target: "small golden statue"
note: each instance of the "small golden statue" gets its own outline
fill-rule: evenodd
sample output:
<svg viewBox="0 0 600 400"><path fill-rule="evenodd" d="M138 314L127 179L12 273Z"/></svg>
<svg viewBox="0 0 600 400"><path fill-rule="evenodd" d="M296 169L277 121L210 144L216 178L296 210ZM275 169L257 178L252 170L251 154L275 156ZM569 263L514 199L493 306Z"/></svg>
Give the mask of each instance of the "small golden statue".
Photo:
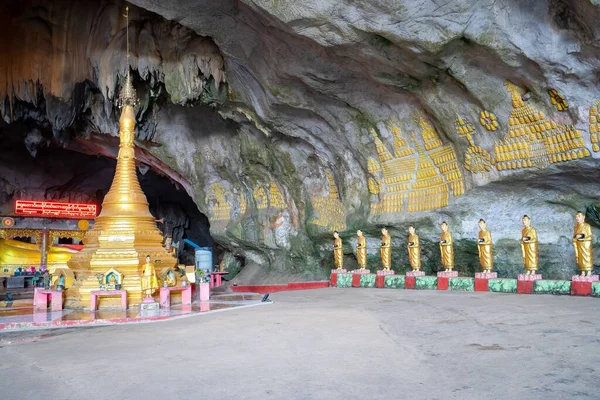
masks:
<svg viewBox="0 0 600 400"><path fill-rule="evenodd" d="M339 235L338 231L334 231L333 235L334 237L334 250L333 248L334 256L334 264L337 269L342 269L343 267L343 245L342 240Z"/></svg>
<svg viewBox="0 0 600 400"><path fill-rule="evenodd" d="M357 230L357 258L358 264L360 269L366 269L367 263L367 256L366 239L363 235L362 230Z"/></svg>
<svg viewBox="0 0 600 400"><path fill-rule="evenodd" d="M524 262L524 266L527 275L536 274L538 267L538 241L537 232L535 228L531 226L531 220L529 216L525 215L522 218L522 222L524 226L522 230L521 248Z"/></svg>
<svg viewBox="0 0 600 400"><path fill-rule="evenodd" d="M442 231L440 238L440 243L441 261L445 271L448 272L453 270L454 256L453 248L452 235L448 228L449 228L448 223L444 221L440 224Z"/></svg>
<svg viewBox="0 0 600 400"><path fill-rule="evenodd" d="M391 266L391 237L388 233L388 231L386 228L382 228L381 233L382 231L381 248L381 262L384 270L390 270Z"/></svg>
<svg viewBox="0 0 600 400"><path fill-rule="evenodd" d="M146 255L146 262L142 269L142 273L141 284L143 293L145 298L151 298L153 293L158 289L158 281L156 275L154 266L151 260L150 255Z"/></svg>
<svg viewBox="0 0 600 400"><path fill-rule="evenodd" d="M408 232L409 232L408 241L408 245L409 261L412 271L420 271L421 264L420 253L420 249L419 238L415 231L414 225L409 225Z"/></svg>
<svg viewBox="0 0 600 400"><path fill-rule="evenodd" d="M493 266L492 239L491 232L487 229L485 220L480 219L478 223L480 229L478 237L478 245L479 257L481 268L483 273L491 273Z"/></svg>
<svg viewBox="0 0 600 400"><path fill-rule="evenodd" d="M573 242L577 266L581 272L581 276L591 276L593 268L593 245L592 247L593 238L590 225L585 222L585 215L581 212L576 212L576 224L574 229Z"/></svg>

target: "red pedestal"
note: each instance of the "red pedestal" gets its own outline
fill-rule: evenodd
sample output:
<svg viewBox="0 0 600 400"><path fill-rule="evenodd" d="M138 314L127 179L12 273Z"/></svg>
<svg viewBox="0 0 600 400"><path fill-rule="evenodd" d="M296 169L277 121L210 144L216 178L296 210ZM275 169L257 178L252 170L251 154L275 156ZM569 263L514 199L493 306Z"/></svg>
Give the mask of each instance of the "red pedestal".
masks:
<svg viewBox="0 0 600 400"><path fill-rule="evenodd" d="M592 282L572 281L571 284L571 295L580 296L587 296L591 295L592 287Z"/></svg>
<svg viewBox="0 0 600 400"><path fill-rule="evenodd" d="M378 275L376 276L375 287L378 288L384 288L385 282L385 276L383 275Z"/></svg>
<svg viewBox="0 0 600 400"><path fill-rule="evenodd" d="M488 279L481 279L475 278L474 281L474 291L479 292L485 292L489 291L488 284Z"/></svg>
<svg viewBox="0 0 600 400"><path fill-rule="evenodd" d="M448 290L449 288L449 278L447 277L438 277L437 280L437 290Z"/></svg>
<svg viewBox="0 0 600 400"><path fill-rule="evenodd" d="M336 287L337 285L337 273L331 273L330 280L331 286Z"/></svg>
<svg viewBox="0 0 600 400"><path fill-rule="evenodd" d="M415 287L415 277L405 276L405 288L408 289L414 289Z"/></svg>
<svg viewBox="0 0 600 400"><path fill-rule="evenodd" d="M352 287L360 287L361 274L353 274L352 277Z"/></svg>
<svg viewBox="0 0 600 400"><path fill-rule="evenodd" d="M517 293L522 294L533 294L533 289L534 281L532 280L518 280L517 283Z"/></svg>

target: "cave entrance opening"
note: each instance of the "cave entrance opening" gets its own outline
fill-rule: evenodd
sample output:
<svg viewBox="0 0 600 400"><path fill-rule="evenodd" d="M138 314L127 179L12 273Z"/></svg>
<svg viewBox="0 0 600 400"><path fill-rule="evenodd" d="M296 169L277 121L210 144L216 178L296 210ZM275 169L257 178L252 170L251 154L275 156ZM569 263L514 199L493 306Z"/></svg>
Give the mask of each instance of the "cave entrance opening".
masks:
<svg viewBox="0 0 600 400"><path fill-rule="evenodd" d="M14 205L16 199L45 200L78 203L94 203L100 206L110 187L115 172L116 160L99 154L117 153L109 142L85 143L86 153L65 149L49 140L36 148L34 153L25 145L22 134L11 132L9 127L0 131L0 215L13 215ZM200 246L213 248L213 259L216 263L220 262L224 249L216 244L210 234L210 226L208 218L202 214L190 196L183 187L160 172L144 167L137 169L139 181L149 203L151 212L158 222L158 226L165 238L170 236L174 245L178 245L179 264L194 265L194 252L192 248L183 245L183 239L189 239ZM73 239L61 237L56 239L57 244L74 244Z"/></svg>

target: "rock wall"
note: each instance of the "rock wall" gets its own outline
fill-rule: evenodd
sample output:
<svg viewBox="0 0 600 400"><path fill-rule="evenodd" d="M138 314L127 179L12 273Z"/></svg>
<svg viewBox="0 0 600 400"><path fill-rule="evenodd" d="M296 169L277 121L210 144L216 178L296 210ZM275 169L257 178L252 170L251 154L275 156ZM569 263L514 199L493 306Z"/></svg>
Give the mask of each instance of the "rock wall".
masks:
<svg viewBox="0 0 600 400"><path fill-rule="evenodd" d="M359 227L369 235L370 264L377 265L379 227L392 227L394 268L402 272L408 265L405 247L407 225L414 222L421 237L425 269L431 273L438 268L439 221L448 220L456 242L457 263L461 272L470 273L477 269L475 238L478 218L486 218L495 242L496 267L505 277L520 270L520 216L530 214L541 238L541 271L547 278L565 278L575 271L570 241L575 210L589 208L590 219L598 202L600 108L599 74L599 6L591 1L543 0L534 2L461 0L441 5L432 1L294 1L284 0L240 1L176 0L169 2L134 0L131 12L132 64L140 97L138 143L152 166L181 184L209 219L214 240L246 259L247 280L278 280L325 277L331 265L331 231L342 231L349 266L354 263L352 233ZM123 3L28 1L7 5L1 38L18 36L22 41L3 40L0 75L1 114L6 124L29 123L27 146L32 154L47 140L67 146L84 139L95 143L95 134L116 134L115 94L125 72Z"/></svg>

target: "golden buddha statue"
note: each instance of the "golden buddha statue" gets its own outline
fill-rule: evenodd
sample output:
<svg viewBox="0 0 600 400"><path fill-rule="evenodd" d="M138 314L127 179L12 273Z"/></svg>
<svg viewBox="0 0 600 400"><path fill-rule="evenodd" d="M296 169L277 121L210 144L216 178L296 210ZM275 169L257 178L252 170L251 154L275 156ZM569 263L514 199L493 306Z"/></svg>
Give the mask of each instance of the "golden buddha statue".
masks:
<svg viewBox="0 0 600 400"><path fill-rule="evenodd" d="M27 243L16 240L8 239L0 239L0 266L4 265L8 266L21 265L39 265L41 262L41 250L38 244ZM52 245L48 248L46 263L49 270L52 274L55 268L67 268L67 263L73 255L79 251L64 247Z"/></svg>
<svg viewBox="0 0 600 400"><path fill-rule="evenodd" d="M522 218L523 226L522 233L521 246L524 263L524 267L527 275L535 274L538 268L538 239L536 229L531 226L531 221L529 216L525 215Z"/></svg>
<svg viewBox="0 0 600 400"><path fill-rule="evenodd" d="M487 273L491 273L493 266L492 241L491 232L487 229L485 220L480 219L478 223L480 229L478 237L478 244L479 258L482 272Z"/></svg>
<svg viewBox="0 0 600 400"><path fill-rule="evenodd" d="M573 242L577 265L581 273L581 276L591 276L593 268L593 238L590 225L585 222L585 215L581 212L576 212L576 224L574 229Z"/></svg>
<svg viewBox="0 0 600 400"><path fill-rule="evenodd" d="M390 270L391 266L391 237L388 233L388 231L386 228L382 228L381 233L382 231L381 246L380 252L381 254L381 262L384 270Z"/></svg>
<svg viewBox="0 0 600 400"><path fill-rule="evenodd" d="M147 255L145 264L144 264L142 269L141 286L145 298L152 298L152 294L159 288L155 270L154 265L151 261L150 255Z"/></svg>
<svg viewBox="0 0 600 400"><path fill-rule="evenodd" d="M440 243L441 261L445 271L448 272L453 270L454 260L453 244L452 239L452 235L448 228L449 228L448 223L444 221L440 224L442 231L440 238Z"/></svg>
<svg viewBox="0 0 600 400"><path fill-rule="evenodd" d="M409 261L412 271L419 271L421 266L419 238L415 231L414 225L409 225L408 232L409 230L408 243L408 247Z"/></svg>
<svg viewBox="0 0 600 400"><path fill-rule="evenodd" d="M342 269L343 267L343 247L342 240L339 235L340 234L336 231L335 230L333 234L334 238L334 250L333 248L334 256L334 264L337 269Z"/></svg>
<svg viewBox="0 0 600 400"><path fill-rule="evenodd" d="M367 256L366 239L363 235L363 234L361 230L357 230L357 259L360 269L365 269L367 265Z"/></svg>

